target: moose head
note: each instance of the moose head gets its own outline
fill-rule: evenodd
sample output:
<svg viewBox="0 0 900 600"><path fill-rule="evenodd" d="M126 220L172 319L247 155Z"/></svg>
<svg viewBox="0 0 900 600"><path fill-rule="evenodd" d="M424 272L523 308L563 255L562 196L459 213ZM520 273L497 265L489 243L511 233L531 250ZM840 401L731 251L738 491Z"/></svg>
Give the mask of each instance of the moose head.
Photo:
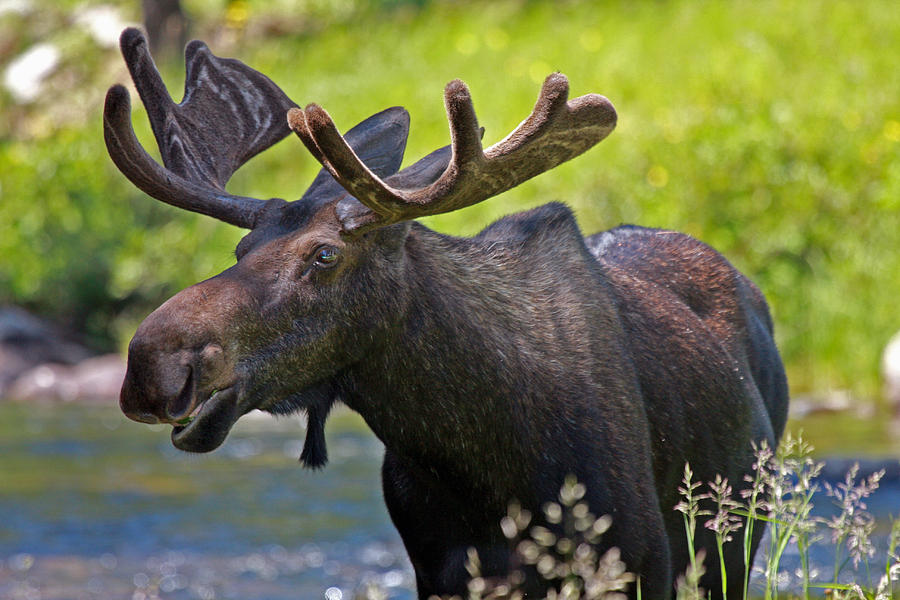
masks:
<svg viewBox="0 0 900 600"><path fill-rule="evenodd" d="M253 408L281 414L306 409L311 419L302 460L313 467L325 462L320 427L335 397L333 381L344 368L375 350L380 331L391 328L405 298L391 296L392 279L403 263L408 222L417 217L453 211L483 201L584 152L613 131L617 113L604 97L592 94L567 101L568 81L559 73L547 77L531 115L503 140L484 150L468 87L457 79L446 86L444 97L452 143L399 171L408 132L408 114L401 108L390 108L363 121L342 136L325 110L314 104L300 110L270 79L236 60L216 57L198 40L187 45L185 97L179 105L170 98L138 29L126 29L121 38L121 50L149 117L165 167L154 161L139 144L131 126L129 92L119 84L108 90L103 131L114 164L139 188L158 200L251 230L236 247L237 263L220 274L182 291L152 313L139 327L129 347L128 369L121 395L122 411L139 422L173 424L173 445L186 451L205 452L220 446L235 421ZM291 202L235 196L224 186L240 165L286 136L292 129L323 168L301 199Z"/></svg>

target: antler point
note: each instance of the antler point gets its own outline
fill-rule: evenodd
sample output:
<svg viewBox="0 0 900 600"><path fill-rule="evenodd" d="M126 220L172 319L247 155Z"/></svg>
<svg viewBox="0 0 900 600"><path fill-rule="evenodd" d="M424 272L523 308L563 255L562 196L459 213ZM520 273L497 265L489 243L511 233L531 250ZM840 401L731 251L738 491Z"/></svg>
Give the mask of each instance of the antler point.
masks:
<svg viewBox="0 0 900 600"><path fill-rule="evenodd" d="M129 27L124 29L120 35L119 42L120 48L123 54L134 49L138 46L147 42L142 31L135 27Z"/></svg>
<svg viewBox="0 0 900 600"><path fill-rule="evenodd" d="M454 96L462 94L468 95L470 94L469 89L465 82L460 79L454 79L448 83L445 87L445 95L450 96Z"/></svg>
<svg viewBox="0 0 900 600"><path fill-rule="evenodd" d="M570 110L585 111L593 114L591 121L609 128L610 133L615 127L618 119L617 112L613 104L604 96L592 93L577 98L569 102Z"/></svg>
<svg viewBox="0 0 900 600"><path fill-rule="evenodd" d="M316 104L310 104L304 109L306 124L310 131L318 131L332 123L333 121L325 109Z"/></svg>
<svg viewBox="0 0 900 600"><path fill-rule="evenodd" d="M105 99L104 108L104 118L121 110L122 106L130 110L130 95L126 87L120 84L115 84L108 89Z"/></svg>
<svg viewBox="0 0 900 600"><path fill-rule="evenodd" d="M287 121L290 128L296 132L305 129L306 120L304 111L296 107L292 107L287 112Z"/></svg>
<svg viewBox="0 0 900 600"><path fill-rule="evenodd" d="M568 94L569 86L569 81L566 75L560 72L554 72L546 77L542 87L542 92L547 93L551 92L555 94L564 93Z"/></svg>
<svg viewBox="0 0 900 600"><path fill-rule="evenodd" d="M206 43L200 40L195 40L189 41L185 48L185 54L186 60L190 60L193 56L199 53L211 53Z"/></svg>

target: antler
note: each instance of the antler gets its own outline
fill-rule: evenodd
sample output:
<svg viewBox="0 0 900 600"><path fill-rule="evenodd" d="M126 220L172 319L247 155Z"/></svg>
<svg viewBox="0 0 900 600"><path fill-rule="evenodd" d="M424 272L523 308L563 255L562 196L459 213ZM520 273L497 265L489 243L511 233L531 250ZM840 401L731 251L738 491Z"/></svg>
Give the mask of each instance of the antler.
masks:
<svg viewBox="0 0 900 600"><path fill-rule="evenodd" d="M121 34L120 47L134 82L146 108L165 168L151 158L137 140L131 122L130 98L127 90L121 85L112 86L107 94L104 113L104 135L109 153L116 165L137 187L158 200L189 210L209 215L238 226L252 228L265 201L225 193L225 184L234 172L248 160L286 136L290 131L283 117L289 108L296 106L270 79L236 60L216 57L201 41L192 41L185 49L186 75L184 98L179 105L173 102L148 51L146 39L139 30L130 27Z"/></svg>
<svg viewBox="0 0 900 600"><path fill-rule="evenodd" d="M359 159L340 134L327 112L315 104L288 112L289 125L310 151L345 189L372 212L364 218L355 220L347 227L352 230L384 225L423 216L448 212L475 204L509 189L582 153L606 137L615 127L617 116L612 104L603 96L591 94L568 101L568 79L559 72L547 77L531 115L503 140L483 151L480 140L480 132L468 88L462 81L455 80L445 87L445 104L451 131L451 159L436 181L432 175L422 187L422 177L411 177L409 170L423 170L418 163L384 180L372 173Z"/></svg>

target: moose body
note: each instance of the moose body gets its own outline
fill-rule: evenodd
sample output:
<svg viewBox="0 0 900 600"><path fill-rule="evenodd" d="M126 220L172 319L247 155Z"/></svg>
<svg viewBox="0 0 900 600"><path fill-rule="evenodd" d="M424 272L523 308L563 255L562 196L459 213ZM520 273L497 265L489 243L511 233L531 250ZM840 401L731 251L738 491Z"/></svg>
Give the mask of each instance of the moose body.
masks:
<svg viewBox="0 0 900 600"><path fill-rule="evenodd" d="M209 451L221 445L235 421L253 408L279 414L306 411L309 425L301 461L313 468L325 464L324 421L338 399L360 414L386 447L382 476L386 504L414 565L419 595L464 594L468 577L464 565L469 547L478 550L485 575L503 575L510 568L510 548L498 524L513 500L537 515L571 473L586 486L590 512L613 517L600 548L618 546L628 569L640 575L643 597L669 598L674 577L689 564L682 520L673 509L684 464L689 461L698 479L710 480L719 473L739 486L753 464L752 442L778 443L786 418L787 388L766 305L758 290L713 249L681 233L624 226L583 239L569 208L555 203L502 219L471 239L441 235L409 219L474 204L580 153L613 131L615 112L602 96L586 96L566 102L566 82L560 75L548 77L532 116L502 142L483 151L468 92L460 82L449 84L446 99L453 144L398 172L409 126L405 111L389 108L341 136L320 107L297 108L271 81L237 61L216 58L198 41L189 45L185 101L172 104L137 30L125 30L121 48L150 115L166 168L152 161L133 137L127 91L115 86L106 97L106 142L117 165L140 188L161 200L251 229L237 248L235 266L174 296L142 322L131 344L120 404L127 415L139 421L172 423L172 443L187 451ZM299 201L241 199L224 192L224 183L241 163L287 134L288 124L325 168ZM730 570L744 572L739 547L724 557ZM716 552L711 535L698 528L698 546ZM716 591L717 567L709 565L705 587ZM214 118L217 111L240 116L236 125ZM529 579L525 586L535 598L542 583Z"/></svg>
<svg viewBox="0 0 900 600"><path fill-rule="evenodd" d="M560 204L549 205L499 221L472 239L447 238L416 224L407 235L403 272L391 276L390 297L404 299L387 311L399 319L373 356L350 375L351 385L340 392L344 402L361 414L386 446L383 479L386 503L416 568L420 596L466 590L466 548L475 546L486 568L501 573L508 563L505 542L497 525L512 497L536 512L546 502L554 500L567 473L586 484L588 502L595 514L611 514L613 524L603 543L621 548L625 564L642 575L642 594L665 598L673 577L689 564L681 514L673 511L685 462L690 462L698 480L710 481L718 474L740 483L755 459L748 440L775 443L785 424L785 389L772 336L768 310L758 290L717 252L688 236L669 231L624 226L583 240L571 212ZM738 573L743 560L737 548L727 564ZM699 531L699 539L712 551L714 539ZM711 565L708 589L715 589L717 572Z"/></svg>

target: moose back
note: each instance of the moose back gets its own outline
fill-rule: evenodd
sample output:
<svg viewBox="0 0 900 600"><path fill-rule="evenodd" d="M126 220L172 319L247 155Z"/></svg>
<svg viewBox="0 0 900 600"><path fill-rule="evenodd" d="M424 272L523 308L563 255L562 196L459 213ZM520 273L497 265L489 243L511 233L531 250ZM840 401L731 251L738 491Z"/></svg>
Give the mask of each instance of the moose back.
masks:
<svg viewBox="0 0 900 600"><path fill-rule="evenodd" d="M469 91L460 80L447 84L445 98L452 143L400 171L409 125L403 108L387 108L341 135L326 112L314 104L300 110L272 81L237 60L215 57L201 41L188 44L185 94L181 104L173 103L138 30L128 29L120 37L123 55L148 114L165 167L155 162L139 144L132 129L128 91L118 84L108 91L104 119L105 140L114 163L139 189L164 202L249 229L236 248L236 265L179 293L145 318L130 345L120 407L134 421L171 424L174 446L192 452L212 451L223 442L235 421L254 408L277 414L307 412L309 428L300 461L314 469L326 464L324 422L338 400L359 413L384 444L384 499L414 566L419 596L465 594L467 550L477 549L484 574L502 576L510 567L510 550L498 523L513 499L537 515L571 473L586 486L590 512L613 517L599 549L617 546L628 568L641 576L641 596L666 599L689 560L681 515L674 512L681 473L687 461L701 481L720 474L739 486L754 461L751 442L777 443L786 422L787 388L766 304L758 289L713 249L681 233L627 226L583 238L569 208L553 203L499 220L471 239L436 234L412 219L459 209L489 198L586 151L613 131L617 114L606 98L592 94L568 100L568 81L559 73L547 77L531 115L502 141L484 150ZM291 202L234 196L224 189L229 177L246 161L292 132L324 167L301 199ZM731 582L740 586L744 564L737 544L724 556ZM708 560L705 588L717 590L718 560ZM698 528L696 544L716 556L710 532ZM524 587L536 596L543 585L530 577Z"/></svg>

